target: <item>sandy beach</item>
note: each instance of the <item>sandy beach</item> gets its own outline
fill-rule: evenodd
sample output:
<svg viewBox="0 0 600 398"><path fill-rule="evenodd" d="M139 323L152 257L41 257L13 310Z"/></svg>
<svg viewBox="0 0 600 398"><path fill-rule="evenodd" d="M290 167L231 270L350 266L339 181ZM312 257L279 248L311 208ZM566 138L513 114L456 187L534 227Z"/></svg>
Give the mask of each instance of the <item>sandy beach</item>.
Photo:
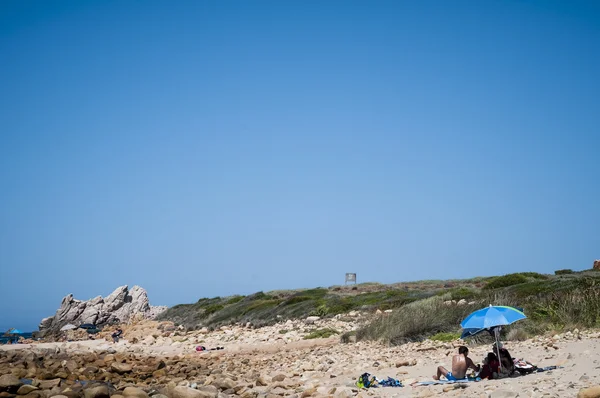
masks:
<svg viewBox="0 0 600 398"><path fill-rule="evenodd" d="M600 332L569 333L519 342L508 342L506 346L514 357L523 358L539 366L560 366L554 370L519 377L457 384L414 386L415 382L431 380L438 365L449 367L459 342L443 343L428 341L389 347L376 343L365 342L341 344L338 337L310 340L261 342L259 329L255 342L224 344L225 350L200 353L193 350L193 344L144 345L123 340L116 344L101 340L92 340L76 342L8 345L0 347L0 374L19 373L11 363L19 363L13 359L7 365L6 356L27 356L29 352L38 352L59 370L62 364L52 358L62 355L78 362L73 373L83 373L85 367L103 365L109 372L99 368L95 374L110 381L119 389L134 385L150 392L165 386L172 389L176 386L214 386L210 396L278 397L283 396L346 397L359 396L404 397L455 396L472 397L576 397L580 390L600 384ZM364 371L383 379L390 377L401 380L405 387L382 387L359 390L353 383ZM470 355L477 364L490 349L490 345L469 345ZM116 369L110 361L133 365L132 370L120 375L107 373ZM163 360L167 365L164 372L157 372L151 367ZM215 333L214 341L224 334ZM82 379L95 380L90 374ZM70 385L68 381L61 383L63 387ZM199 372L190 369L205 369Z"/></svg>

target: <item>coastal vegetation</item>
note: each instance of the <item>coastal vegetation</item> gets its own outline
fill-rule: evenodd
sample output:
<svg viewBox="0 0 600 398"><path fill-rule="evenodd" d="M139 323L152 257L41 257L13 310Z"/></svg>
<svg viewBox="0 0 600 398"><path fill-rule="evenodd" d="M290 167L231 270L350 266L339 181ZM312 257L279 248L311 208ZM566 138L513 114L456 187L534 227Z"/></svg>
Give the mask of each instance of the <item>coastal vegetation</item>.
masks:
<svg viewBox="0 0 600 398"><path fill-rule="evenodd" d="M553 276L530 272L516 273L493 277L484 277L461 280L436 280L389 284L369 283L346 286L255 293L247 296L204 298L195 303L174 306L160 315L159 319L173 321L189 329L212 328L234 323L249 323L256 327L272 324L289 319L312 316L329 317L354 311L361 311L374 314L370 322L352 334L358 340L382 340L392 344L429 338L444 341L455 339L460 333L459 323L471 312L486 305L509 305L523 309L529 318L505 329L505 337L521 340L535 334L576 328L600 327L600 272L591 270L579 272L559 270ZM312 338L321 337L322 332L317 330ZM347 334L341 340L349 340Z"/></svg>

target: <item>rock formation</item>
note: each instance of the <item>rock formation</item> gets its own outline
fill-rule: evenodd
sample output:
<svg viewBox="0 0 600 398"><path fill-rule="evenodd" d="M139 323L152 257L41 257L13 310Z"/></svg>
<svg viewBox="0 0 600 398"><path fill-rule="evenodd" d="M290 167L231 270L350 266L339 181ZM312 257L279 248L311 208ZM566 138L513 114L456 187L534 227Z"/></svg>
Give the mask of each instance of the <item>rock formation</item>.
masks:
<svg viewBox="0 0 600 398"><path fill-rule="evenodd" d="M88 323L100 326L102 325L128 322L136 316L140 316L151 320L167 308L150 306L147 292L139 286L134 286L129 290L127 285L118 288L105 298L99 296L87 301L76 300L71 293L64 297L59 308L54 316L43 319L39 325L40 332L45 334L55 332L65 325L70 324L77 326Z"/></svg>
<svg viewBox="0 0 600 398"><path fill-rule="evenodd" d="M599 270L600 272L600 260L595 260L593 264L593 269L595 270Z"/></svg>

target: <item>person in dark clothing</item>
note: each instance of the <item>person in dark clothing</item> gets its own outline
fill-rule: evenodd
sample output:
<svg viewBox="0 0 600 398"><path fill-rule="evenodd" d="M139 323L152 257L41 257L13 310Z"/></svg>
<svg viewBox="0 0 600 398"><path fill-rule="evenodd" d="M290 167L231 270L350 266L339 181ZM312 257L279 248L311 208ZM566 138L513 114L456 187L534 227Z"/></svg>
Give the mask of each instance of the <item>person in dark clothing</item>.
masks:
<svg viewBox="0 0 600 398"><path fill-rule="evenodd" d="M122 329L119 328L112 334L113 342L116 343L118 342L120 337L123 333Z"/></svg>
<svg viewBox="0 0 600 398"><path fill-rule="evenodd" d="M497 357L495 353L490 352L484 360L483 363L479 377L483 379L492 379L498 377L499 366L500 364Z"/></svg>
<svg viewBox="0 0 600 398"><path fill-rule="evenodd" d="M494 353L499 353L499 360L502 367L502 371L509 374L509 375L513 373L515 369L514 365L514 361L508 350L504 347L502 343L497 343L499 344L494 343L492 348Z"/></svg>

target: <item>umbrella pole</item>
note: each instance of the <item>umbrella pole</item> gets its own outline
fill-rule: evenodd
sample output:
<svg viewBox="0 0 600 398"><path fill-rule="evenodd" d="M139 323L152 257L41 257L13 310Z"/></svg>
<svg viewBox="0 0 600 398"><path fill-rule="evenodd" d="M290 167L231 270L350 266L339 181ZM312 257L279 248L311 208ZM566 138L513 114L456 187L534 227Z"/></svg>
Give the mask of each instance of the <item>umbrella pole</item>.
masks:
<svg viewBox="0 0 600 398"><path fill-rule="evenodd" d="M496 327L494 330L496 345L497 353L499 364L500 371L502 372L502 365L500 353L499 342L499 335L498 330Z"/></svg>

